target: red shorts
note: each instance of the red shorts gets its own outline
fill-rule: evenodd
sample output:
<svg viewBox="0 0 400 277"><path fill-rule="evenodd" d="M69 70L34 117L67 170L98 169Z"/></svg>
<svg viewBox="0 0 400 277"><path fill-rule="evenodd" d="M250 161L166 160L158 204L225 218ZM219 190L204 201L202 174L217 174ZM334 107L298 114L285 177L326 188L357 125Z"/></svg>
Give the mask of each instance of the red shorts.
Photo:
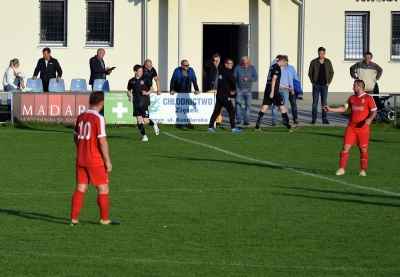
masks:
<svg viewBox="0 0 400 277"><path fill-rule="evenodd" d="M89 180L90 180L93 186L108 184L108 172L106 172L106 170L104 166L94 167L84 167L76 166L76 180L77 184L89 184Z"/></svg>
<svg viewBox="0 0 400 277"><path fill-rule="evenodd" d="M344 144L349 144L353 146L354 145L354 141L357 141L357 146L360 148L368 148L369 140L370 135L369 126L365 126L361 128L359 128L347 127L344 137Z"/></svg>

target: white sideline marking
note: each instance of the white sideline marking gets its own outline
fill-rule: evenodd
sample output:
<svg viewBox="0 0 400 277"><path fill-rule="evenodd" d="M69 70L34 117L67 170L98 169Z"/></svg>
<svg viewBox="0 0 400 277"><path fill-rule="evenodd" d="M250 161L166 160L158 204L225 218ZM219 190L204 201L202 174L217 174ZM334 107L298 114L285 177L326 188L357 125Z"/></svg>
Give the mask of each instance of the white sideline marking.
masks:
<svg viewBox="0 0 400 277"><path fill-rule="evenodd" d="M355 271L374 272L378 271L383 272L387 272L400 271L400 268L393 267L387 268L371 268L349 267L342 267L344 266L336 267L292 266L278 266L263 264L250 264L230 262L212 263L214 262L187 261L165 260L158 260L147 258L141 258L119 257L113 256L109 257L98 255L71 255L56 253L39 252L29 251L14 251L0 250L0 254L11 255L33 255L45 257L75 258L88 258L92 259L101 260L109 259L128 262L133 263L168 264L191 265L200 265L221 266L242 267L265 268L295 269L303 270L307 270L338 271Z"/></svg>
<svg viewBox="0 0 400 277"><path fill-rule="evenodd" d="M303 171L297 170L296 169L277 164L270 162L256 159L237 154L230 151L226 150L210 145L182 138L174 135L167 132L162 132L165 134L173 138L187 142L202 146L207 147L220 152L236 157L258 163L270 165L283 169L288 170L301 174L317 178L326 180L355 188L364 190L368 190L378 192L389 195L396 196L400 196L400 193L397 193L389 191L376 188L366 187L331 178Z"/></svg>

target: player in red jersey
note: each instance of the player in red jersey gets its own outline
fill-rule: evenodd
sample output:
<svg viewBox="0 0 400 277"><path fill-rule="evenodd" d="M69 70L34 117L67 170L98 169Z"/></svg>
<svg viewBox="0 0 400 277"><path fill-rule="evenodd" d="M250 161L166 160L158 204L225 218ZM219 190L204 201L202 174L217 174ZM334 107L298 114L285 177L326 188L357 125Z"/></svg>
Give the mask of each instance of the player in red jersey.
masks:
<svg viewBox="0 0 400 277"><path fill-rule="evenodd" d="M345 174L345 167L348 159L349 151L355 140L357 140L357 145L360 150L360 164L361 170L358 176L366 176L366 170L368 162L368 152L367 152L370 134L370 125L377 113L377 109L373 97L364 92L365 85L362 80L355 80L353 86L354 95L350 96L345 105L337 108L331 108L325 105L323 109L328 112L345 112L351 106L351 112L348 126L345 133L343 149L340 154L340 168L337 170L336 175L341 175Z"/></svg>
<svg viewBox="0 0 400 277"><path fill-rule="evenodd" d="M109 155L108 144L106 138L105 125L105 121L103 116L99 114L104 105L104 92L100 91L90 93L89 108L79 115L76 121L74 131L74 141L77 147L76 166L76 176L77 188L72 198L71 221L71 226L83 224L77 219L83 205L83 198L88 186L90 180L93 186L97 186L98 194L97 202L100 209L100 224L105 225L119 225L119 223L111 221L108 217L109 205L109 198L108 173L112 170L112 166Z"/></svg>

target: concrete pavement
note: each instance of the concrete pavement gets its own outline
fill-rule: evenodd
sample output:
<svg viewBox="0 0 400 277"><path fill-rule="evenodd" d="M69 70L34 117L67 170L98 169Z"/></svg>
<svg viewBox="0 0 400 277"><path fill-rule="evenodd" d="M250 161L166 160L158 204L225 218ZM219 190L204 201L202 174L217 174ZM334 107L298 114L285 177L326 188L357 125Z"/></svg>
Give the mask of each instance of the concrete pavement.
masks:
<svg viewBox="0 0 400 277"><path fill-rule="evenodd" d="M303 100L297 100L298 116L300 122L299 126L347 126L348 120L349 118L337 113L328 113L327 118L330 123L330 125L322 124L320 101L319 104L318 117L315 125L311 125L310 123L312 119L311 115L312 107L312 92L306 92L303 96ZM329 105L342 105L346 102L348 98L354 92L345 93L329 92L327 101ZM251 126L249 127L254 127L259 112L262 104L262 100L257 99L253 99L252 102L251 116L250 120ZM262 120L261 127L271 127L271 111L269 108ZM228 114L224 108L223 111L223 120L220 126L229 126L229 118ZM297 124L293 124L293 118L291 112L290 103L288 103L289 109L288 115L290 120L291 125L297 126ZM282 119L279 111L277 126L283 126L281 123ZM242 110L244 113L244 99L242 105ZM240 125L241 128L246 126Z"/></svg>

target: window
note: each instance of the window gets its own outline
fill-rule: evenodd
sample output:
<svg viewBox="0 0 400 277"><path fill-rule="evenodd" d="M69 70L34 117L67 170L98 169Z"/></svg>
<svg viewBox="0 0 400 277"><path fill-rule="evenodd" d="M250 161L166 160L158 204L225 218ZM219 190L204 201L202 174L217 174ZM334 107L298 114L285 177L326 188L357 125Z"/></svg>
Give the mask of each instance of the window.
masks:
<svg viewBox="0 0 400 277"><path fill-rule="evenodd" d="M369 51L369 12L346 12L345 15L345 59L362 59L364 52Z"/></svg>
<svg viewBox="0 0 400 277"><path fill-rule="evenodd" d="M391 59L400 60L400 12L392 12L392 35L391 40L392 38L391 47Z"/></svg>
<svg viewBox="0 0 400 277"><path fill-rule="evenodd" d="M52 1L42 0L40 2L40 44L47 45L55 45L66 46L67 42L67 32L66 34L67 26L66 22L67 14L67 0L56 0Z"/></svg>
<svg viewBox="0 0 400 277"><path fill-rule="evenodd" d="M87 16L86 25L86 45L98 45L113 46L113 1L92 1L88 0L86 3L86 12Z"/></svg>

